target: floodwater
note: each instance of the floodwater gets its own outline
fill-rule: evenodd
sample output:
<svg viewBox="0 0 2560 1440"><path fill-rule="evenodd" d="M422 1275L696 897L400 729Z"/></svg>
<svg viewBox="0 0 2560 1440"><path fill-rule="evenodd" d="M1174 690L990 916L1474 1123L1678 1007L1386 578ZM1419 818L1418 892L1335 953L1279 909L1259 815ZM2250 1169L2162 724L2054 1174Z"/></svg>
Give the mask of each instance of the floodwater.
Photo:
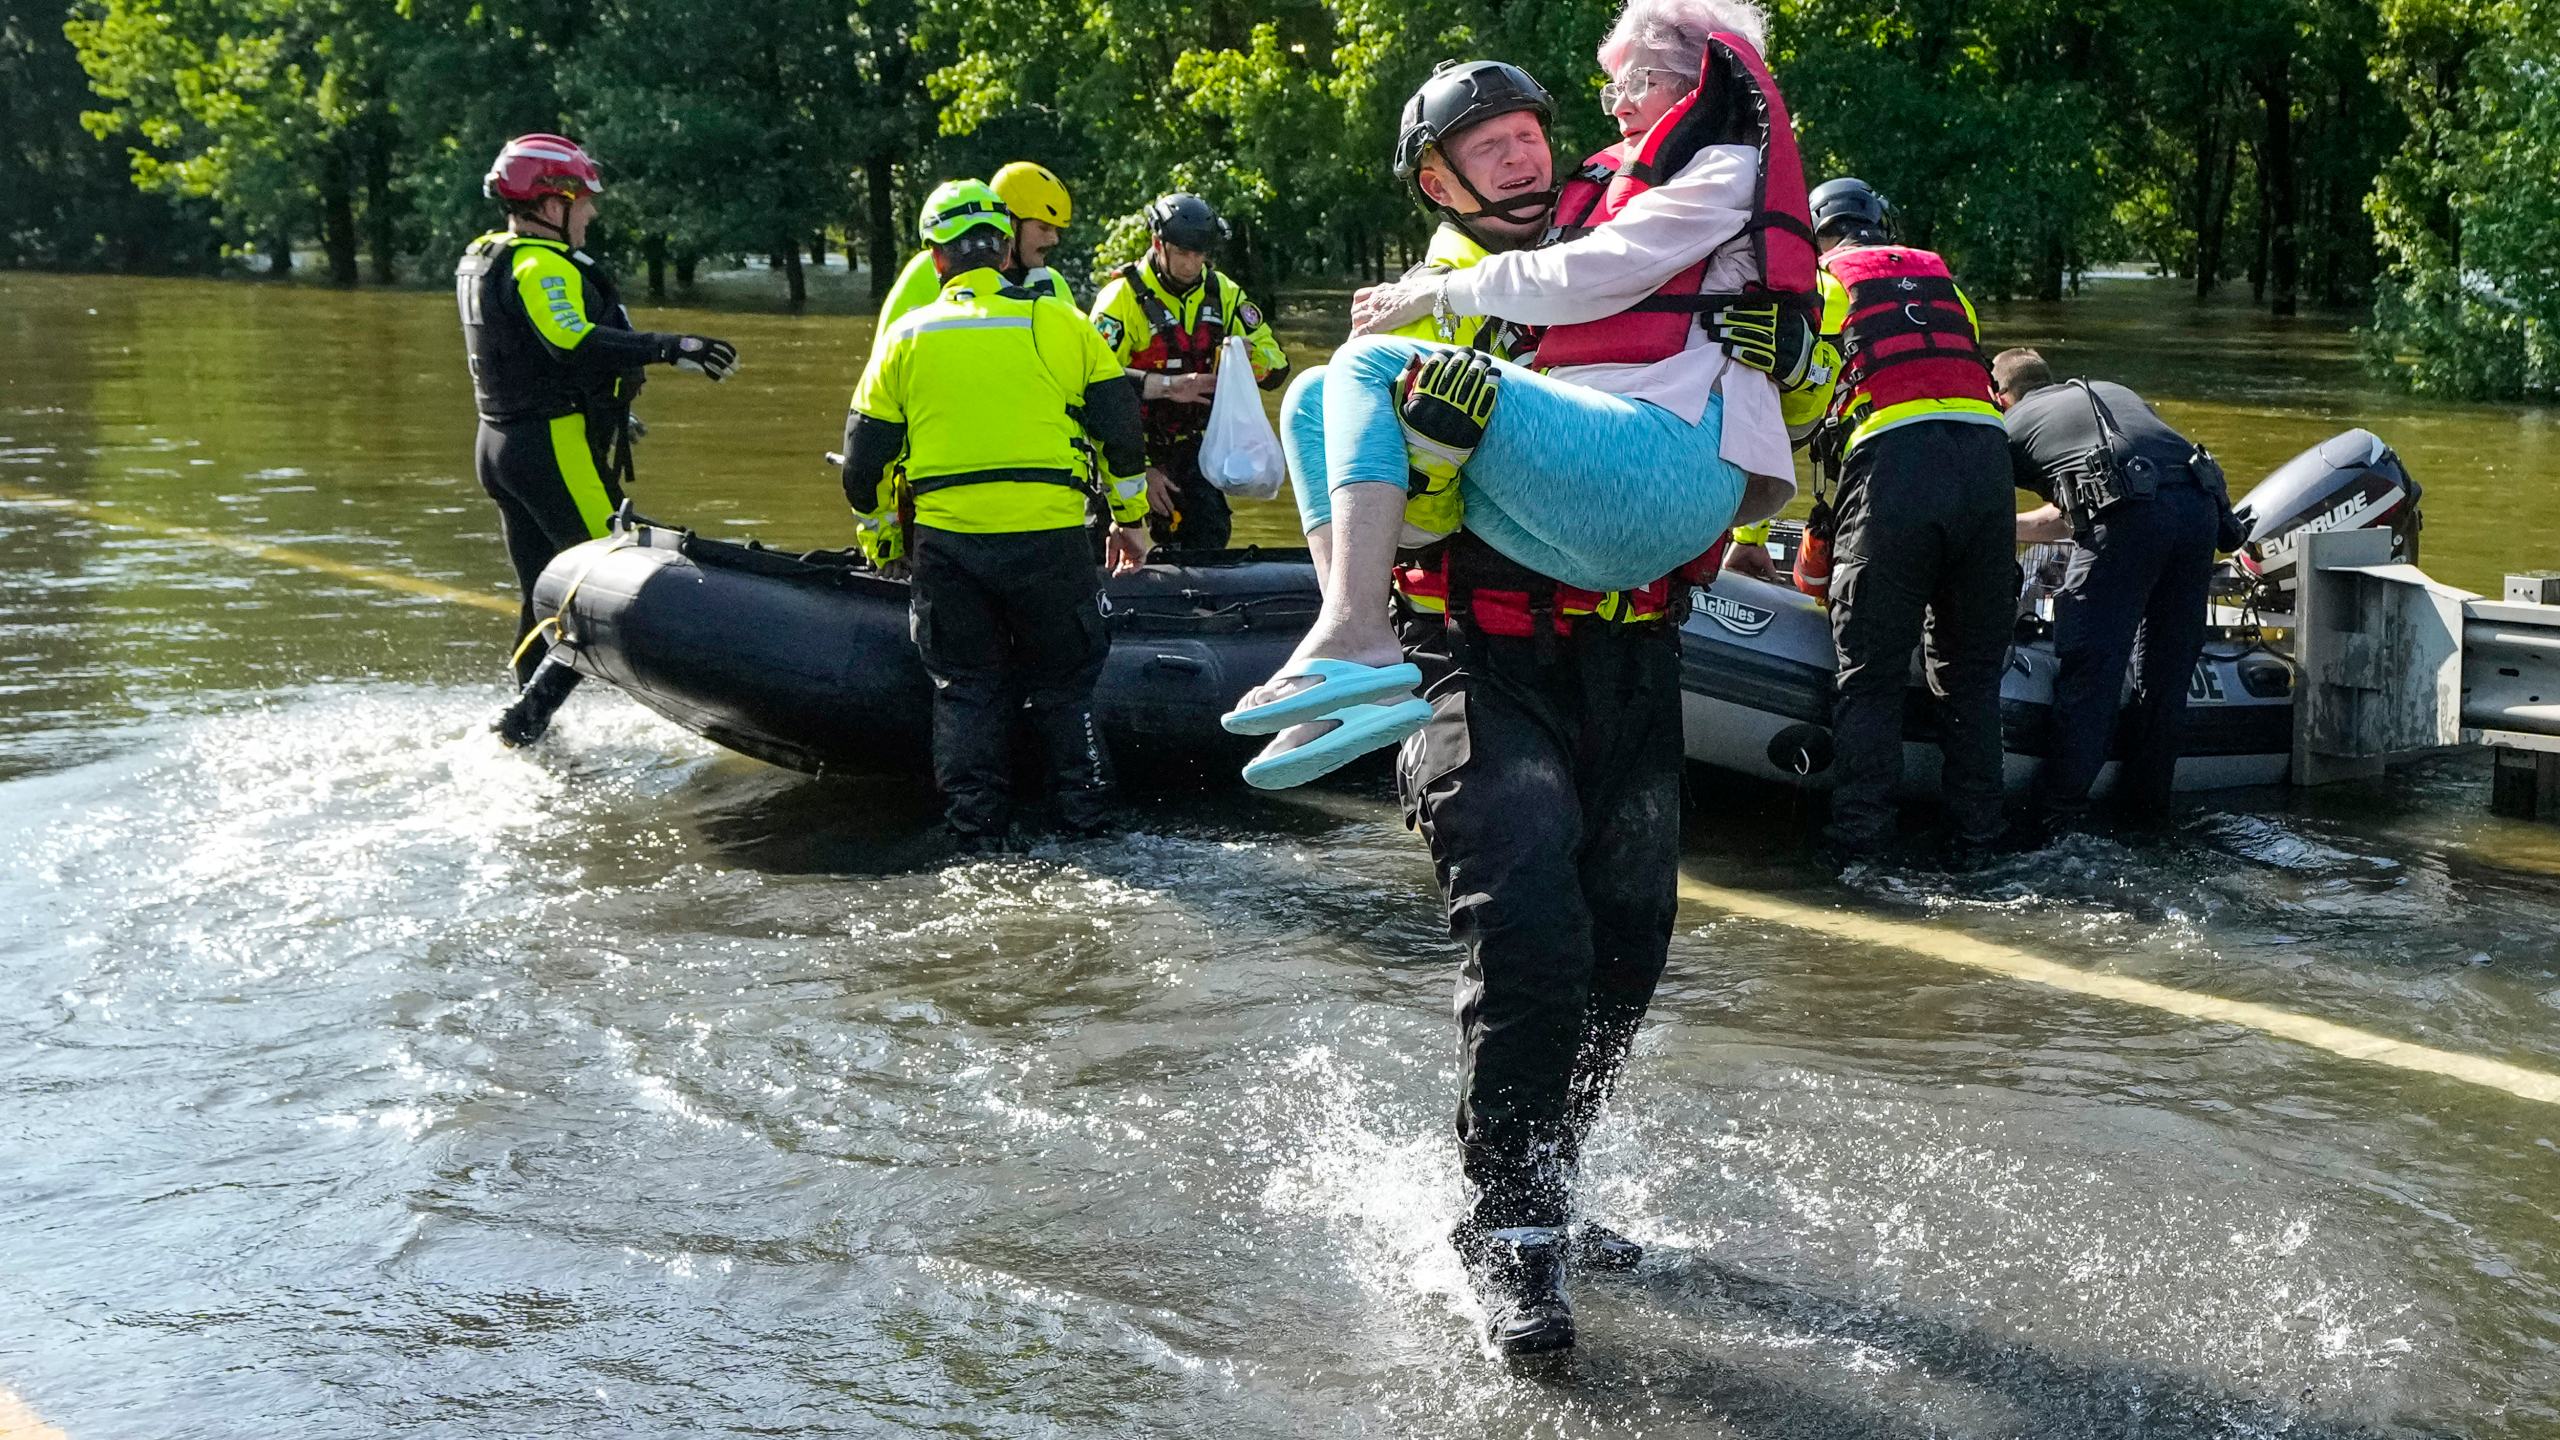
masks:
<svg viewBox="0 0 2560 1440"><path fill-rule="evenodd" d="M1477 1353L1449 1250L1452 961L1423 850L1375 792L1146 797L1124 838L955 867L934 858L930 800L911 784L813 782L719 752L591 684L538 753L506 754L480 728L499 702L504 615L134 526L181 526L497 596L508 588L490 509L468 477L469 407L448 301L437 295L0 275L0 916L0 1385L72 1437L652 1435L2046 1437L2560 1435L2560 1105L2215 1018L2041 987L1698 900L1587 1180L1591 1207L1652 1247L1637 1275L1578 1284L1586 1340L1570 1374L1515 1379ZM2346 790L2219 797L2159 842L2088 841L1969 880L1889 875L1844 892L1803 864L1797 802L1699 779L1687 843L1693 880L2032 955L2544 1072L2560 1072L2560 840L2490 817L2475 757ZM2543 414L2411 404L2355 376L2345 336L2123 286L2066 307L1995 312L1991 331L2149 390L2246 477L2359 420L2397 443L2428 490L2428 567L2478 589L2560 540L2560 442ZM643 322L736 338L747 366L730 386L657 378L635 498L663 518L801 547L847 540L826 450L865 340L855 320L654 311Z"/></svg>

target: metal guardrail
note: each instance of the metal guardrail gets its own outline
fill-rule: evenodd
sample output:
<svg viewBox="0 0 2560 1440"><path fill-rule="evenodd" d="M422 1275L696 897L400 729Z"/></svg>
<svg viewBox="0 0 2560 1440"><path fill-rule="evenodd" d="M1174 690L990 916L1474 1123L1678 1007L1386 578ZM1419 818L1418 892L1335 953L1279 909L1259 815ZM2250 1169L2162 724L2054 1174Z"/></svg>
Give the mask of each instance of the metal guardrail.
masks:
<svg viewBox="0 0 2560 1440"><path fill-rule="evenodd" d="M2292 777L2295 784L2314 785L2378 774L2387 763L2455 745L2483 745L2497 752L2491 807L2499 814L2560 821L2560 574L2510 575L2504 598L2493 600L2437 583L2412 565L2390 563L2387 534L2365 530L2305 536L2294 640L2297 678Z"/></svg>

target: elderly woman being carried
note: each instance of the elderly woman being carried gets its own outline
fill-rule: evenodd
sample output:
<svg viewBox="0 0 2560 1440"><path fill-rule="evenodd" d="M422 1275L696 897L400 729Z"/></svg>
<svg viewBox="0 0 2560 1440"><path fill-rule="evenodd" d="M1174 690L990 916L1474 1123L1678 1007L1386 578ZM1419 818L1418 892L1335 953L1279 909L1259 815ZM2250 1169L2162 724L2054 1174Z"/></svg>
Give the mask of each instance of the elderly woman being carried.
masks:
<svg viewBox="0 0 2560 1440"><path fill-rule="evenodd" d="M1748 0L1632 0L1600 49L1605 100L1624 137L1565 186L1551 243L1361 291L1354 299L1354 337L1291 395L1291 406L1321 405L1321 445L1292 444L1293 476L1325 595L1319 618L1290 661L1226 718L1231 732L1274 736L1245 778L1268 789L1301 783L1414 732L1430 716L1390 625L1389 582L1399 549L1438 538L1409 524L1408 499L1454 490L1460 505L1414 505L1412 518L1456 521L1505 559L1570 587L1609 593L1653 584L1714 552L1731 525L1777 512L1794 492L1790 443L1766 349L1732 340L1770 325L1811 339L1801 320L1816 286L1802 175L1784 106L1758 55L1765 20ZM1544 329L1536 351L1517 365L1474 351L1381 334L1428 315L1487 316Z"/></svg>

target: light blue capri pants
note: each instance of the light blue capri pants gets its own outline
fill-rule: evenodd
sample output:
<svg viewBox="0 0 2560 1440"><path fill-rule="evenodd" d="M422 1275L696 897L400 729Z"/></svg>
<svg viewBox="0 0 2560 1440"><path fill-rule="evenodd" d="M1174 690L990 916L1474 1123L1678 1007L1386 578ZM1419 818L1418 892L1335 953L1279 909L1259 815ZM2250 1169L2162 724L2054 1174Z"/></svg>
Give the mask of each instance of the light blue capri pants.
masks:
<svg viewBox="0 0 2560 1440"><path fill-rule="evenodd" d="M1460 477L1466 527L1503 556L1570 586L1601 592L1649 584L1703 553L1729 529L1746 482L1743 473L1720 457L1722 396L1714 397L1695 426L1659 406L1556 380L1503 362L1499 396L1485 436ZM1355 337L1293 383L1282 405L1284 447L1305 530L1330 522L1332 491L1353 483L1407 484L1408 462L1392 384L1412 358L1446 346L1391 336Z"/></svg>

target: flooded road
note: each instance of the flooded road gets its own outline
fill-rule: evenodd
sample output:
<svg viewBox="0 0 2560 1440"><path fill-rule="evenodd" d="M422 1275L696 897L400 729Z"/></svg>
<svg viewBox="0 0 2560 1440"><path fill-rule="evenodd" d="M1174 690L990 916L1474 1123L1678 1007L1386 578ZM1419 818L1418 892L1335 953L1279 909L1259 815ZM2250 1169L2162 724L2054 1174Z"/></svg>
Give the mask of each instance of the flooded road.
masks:
<svg viewBox="0 0 2560 1440"><path fill-rule="evenodd" d="M1639 1273L1579 1282L1583 1353L1563 1380L1510 1379L1477 1355L1444 1229L1455 1212L1449 950L1425 853L1378 794L1152 796L1124 838L946 868L917 785L808 781L718 751L590 685L537 754L504 753L481 729L499 701L504 615L349 572L364 567L488 598L509 592L490 508L468 476L468 395L444 297L0 275L0 854L0 1385L72 1437L872 1434L1862 1437L2552 1436L2560 1423L2560 1106L2220 1015L2020 982L1967 963L1968 945L2560 1075L2560 832L2489 819L2482 766L2454 759L2364 789L2241 796L2138 848L2092 839L1967 880L1886 878L1844 893L1803 863L1798 802L1697 777L1672 969L1587 1173L1591 1208L1652 1246ZM2428 486L2427 568L2475 589L2560 553L2560 442L2543 416L2408 404L2353 377L2347 339L2127 290L2057 309L1998 312L1996 342L2063 340L2059 362L2123 375L2250 476L2346 423L2372 423ZM826 449L864 343L859 322L702 312L679 323L741 344L739 381L654 380L635 499L665 518L796 547L848 540ZM266 557L135 527L135 518L226 535ZM1882 926L1862 939L1812 926L1812 913Z"/></svg>

